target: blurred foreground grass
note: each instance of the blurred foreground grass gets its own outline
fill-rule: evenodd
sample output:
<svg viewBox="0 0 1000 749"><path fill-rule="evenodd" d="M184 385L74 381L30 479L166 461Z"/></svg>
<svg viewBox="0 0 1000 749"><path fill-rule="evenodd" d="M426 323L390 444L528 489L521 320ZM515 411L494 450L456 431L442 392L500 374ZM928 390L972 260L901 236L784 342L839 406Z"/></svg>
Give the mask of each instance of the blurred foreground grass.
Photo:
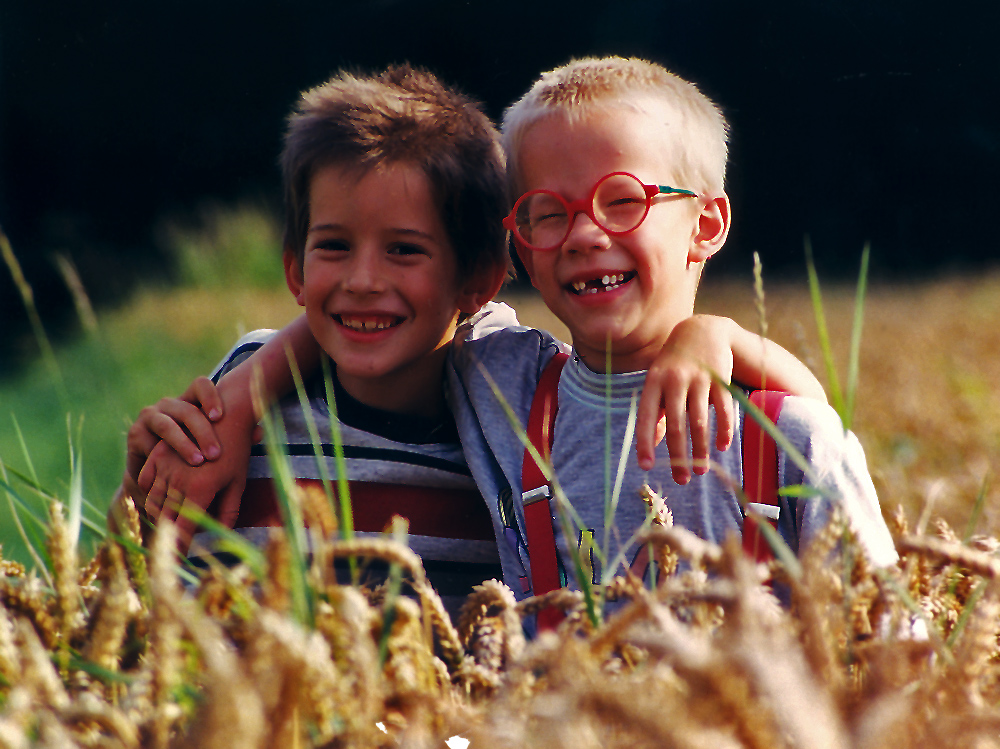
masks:
<svg viewBox="0 0 1000 749"><path fill-rule="evenodd" d="M861 358L861 376L854 426L864 444L885 513L902 504L913 518L931 501L934 513L964 529L981 486L997 468L1000 451L1000 325L1000 272L910 285L873 285L869 290ZM125 431L142 406L182 391L193 377L210 371L241 333L260 327L281 327L300 310L284 288L262 289L239 285L140 292L130 304L100 316L97 331L55 351L68 392L71 430L82 455L84 496L97 507L105 507L119 481L123 465ZM67 417L47 369L39 362L17 377L0 381L0 460L17 471L28 472L27 453L43 487L65 498L70 474ZM766 285L769 335L822 373L822 364L806 282ZM698 311L729 315L750 329L758 328L750 273L744 281L704 282ZM846 285L824 287L827 320L841 373L846 367L854 288ZM525 324L548 328L563 338L566 330L533 295L507 295ZM1000 533L1000 492L995 481L987 487L985 509L975 530L992 534ZM22 547L5 502L0 502L0 538L5 556L22 559ZM25 436L22 449L14 422Z"/></svg>

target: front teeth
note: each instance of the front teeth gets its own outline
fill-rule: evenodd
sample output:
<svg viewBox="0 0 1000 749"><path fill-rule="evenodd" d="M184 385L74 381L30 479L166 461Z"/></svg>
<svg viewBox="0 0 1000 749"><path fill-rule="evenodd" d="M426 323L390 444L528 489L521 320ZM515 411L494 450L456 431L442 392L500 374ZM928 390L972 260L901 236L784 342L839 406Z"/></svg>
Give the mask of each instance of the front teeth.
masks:
<svg viewBox="0 0 1000 749"><path fill-rule="evenodd" d="M588 282L584 281L577 281L572 283L573 290L578 294L594 294L602 290L606 291L616 288L625 281L625 274L618 274L614 275L604 275L600 280L601 288L596 285L588 289Z"/></svg>
<svg viewBox="0 0 1000 749"><path fill-rule="evenodd" d="M342 322L344 326L354 330L365 331L381 330L387 328L392 327L392 323L381 321L351 320L344 319Z"/></svg>

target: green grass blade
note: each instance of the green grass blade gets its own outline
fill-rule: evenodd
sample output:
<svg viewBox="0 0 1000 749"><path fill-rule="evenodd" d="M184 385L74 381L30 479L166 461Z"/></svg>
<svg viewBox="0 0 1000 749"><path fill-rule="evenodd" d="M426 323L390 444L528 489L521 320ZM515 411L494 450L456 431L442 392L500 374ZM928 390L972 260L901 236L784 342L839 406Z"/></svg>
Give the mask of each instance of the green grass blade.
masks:
<svg viewBox="0 0 1000 749"><path fill-rule="evenodd" d="M812 485L779 488L779 495L815 498L824 496L839 502L840 497L821 486L812 466L767 416L759 408L749 401L748 397L739 386L727 385L728 389L746 413L745 418L753 418L772 438L780 450L802 471L805 478ZM771 547L776 557L794 577L802 573L796 557L777 531L764 518L758 518L758 525L765 539ZM745 509L748 500L742 491L737 491L739 498Z"/></svg>
<svg viewBox="0 0 1000 749"><path fill-rule="evenodd" d="M560 485L549 461L542 457L528 438L525 430L496 383L483 365L479 362L479 369L498 401L516 435L540 468L543 475L551 485L556 508L556 515L565 538L575 540L577 533L584 531L584 525ZM586 574L578 546L572 542L567 543L573 565L574 573L583 596L588 617L594 626L599 626L601 617L593 587L592 579ZM607 565L603 556L603 550L595 547L595 552L599 557L603 568Z"/></svg>
<svg viewBox="0 0 1000 749"><path fill-rule="evenodd" d="M9 270L20 295L37 343L56 390L57 395L64 411L69 411L69 399L64 380L56 358L54 350L46 333L34 301L33 290L23 274L21 267L3 230L0 227L0 252Z"/></svg>
<svg viewBox="0 0 1000 749"><path fill-rule="evenodd" d="M339 532L342 538L349 540L354 538L353 514L343 441L333 384L333 377L328 356L321 356L321 369L326 399L330 412L330 428L333 445L337 479L337 489ZM360 573L357 557L349 556L347 562L352 583L356 588L360 582Z"/></svg>
<svg viewBox="0 0 1000 749"><path fill-rule="evenodd" d="M83 497L82 500L82 509L86 511L82 514L81 519L83 527L96 535L100 539L105 538L107 534L106 521L106 513L101 511L90 501Z"/></svg>
<svg viewBox="0 0 1000 749"><path fill-rule="evenodd" d="M779 496L809 499L824 496L823 491L812 486L806 485L796 485L792 486L787 486L779 488L778 492Z"/></svg>
<svg viewBox="0 0 1000 749"><path fill-rule="evenodd" d="M18 439L21 450L31 477L32 482L35 486L39 486L38 476L33 463L30 452L16 416L12 412L11 416Z"/></svg>
<svg viewBox="0 0 1000 749"><path fill-rule="evenodd" d="M293 353L290 347L286 347L286 354L301 409L313 449L314 457L324 490L332 510L336 509L333 505L333 488L332 481L326 462L318 429L301 374Z"/></svg>
<svg viewBox="0 0 1000 749"><path fill-rule="evenodd" d="M0 460L0 485L4 490L11 516L14 521L21 539L38 570L43 576L50 588L53 584L47 564L25 528L21 516L21 511L43 531L47 528L47 523L32 512L28 506L8 481L6 467L2 460ZM44 549L44 539L36 536L35 541Z"/></svg>
<svg viewBox="0 0 1000 749"><path fill-rule="evenodd" d="M91 676L96 678L105 684L119 683L124 684L131 684L136 680L136 676L108 669L93 663L77 656L71 656L68 661L68 666L71 671L81 671Z"/></svg>
<svg viewBox="0 0 1000 749"><path fill-rule="evenodd" d="M67 524L70 540L73 546L78 548L79 544L82 512L83 492L83 467L80 449L74 446L73 434L69 416L67 416L67 426L69 442L70 468L70 481L67 505ZM77 445L81 441L82 421L82 416L78 426Z"/></svg>
<svg viewBox="0 0 1000 749"><path fill-rule="evenodd" d="M55 264L66 286L69 291L82 327L89 336L98 333L98 320L92 304L75 265L70 257L63 253L57 253L54 257Z"/></svg>
<svg viewBox="0 0 1000 749"><path fill-rule="evenodd" d="M855 301L845 401L845 412L841 415L845 430L851 429L853 420L860 369L860 354L870 254L870 245L866 244L863 250L858 282L855 297Z"/></svg>
<svg viewBox="0 0 1000 749"><path fill-rule="evenodd" d="M307 583L308 561L308 543L300 506L294 497L296 485L284 447L287 442L279 415L276 411L266 410L261 421L264 431L269 463L290 551L289 573L293 615L300 624L312 628L314 624L315 603L312 589Z"/></svg>
<svg viewBox="0 0 1000 749"><path fill-rule="evenodd" d="M978 493L963 536L963 543L967 544L971 538L983 510L989 486L989 474L984 477L982 484Z"/></svg>
<svg viewBox="0 0 1000 749"><path fill-rule="evenodd" d="M820 485L814 470L808 461L758 407L751 403L745 392L738 386L726 384L726 386L749 418L753 418L774 440L779 448L784 452L787 458L792 460L810 482L825 496L829 496L829 493L824 491Z"/></svg>
<svg viewBox="0 0 1000 749"><path fill-rule="evenodd" d="M378 646L379 666L384 666L388 656L388 646L389 640L396 615L396 603L401 592L402 582L402 566L397 562L390 562L386 587L386 592L383 609L383 624ZM408 546L408 523L406 519L396 515L392 519L391 537L401 545Z"/></svg>
<svg viewBox="0 0 1000 749"><path fill-rule="evenodd" d="M612 420L611 403L612 382L611 375L612 352L610 331L606 340L605 373L604 381L605 413L604 444L604 496L605 516L608 512L611 504L612 487L611 482L611 458L612 454L611 441L611 424Z"/></svg>
<svg viewBox="0 0 1000 749"><path fill-rule="evenodd" d="M828 381L831 400L834 408L843 420L845 406L843 394L837 374L828 331L818 276L814 264L810 239L805 237L805 251L810 293L821 348Z"/></svg>
<svg viewBox="0 0 1000 749"><path fill-rule="evenodd" d="M267 560L263 551L236 531L224 525L204 512L199 508L186 504L179 509L179 514L203 527L218 538L217 547L220 551L224 551L232 553L242 561L259 580L265 579L267 572Z"/></svg>
<svg viewBox="0 0 1000 749"><path fill-rule="evenodd" d="M783 565L790 576L794 579L801 579L803 573L801 564L795 554L777 531L771 525L767 519L751 511L749 514L753 516L757 522L757 526L772 550L777 560Z"/></svg>
<svg viewBox="0 0 1000 749"><path fill-rule="evenodd" d="M348 539L353 538L353 518L345 456L344 455L343 442L337 410L329 359L322 356L321 365L326 397L331 413L331 435L333 440L335 463L337 471L337 490L339 502L340 532L343 538Z"/></svg>
<svg viewBox="0 0 1000 749"><path fill-rule="evenodd" d="M618 506L628 460L631 450L637 416L637 404L638 392L634 391L632 395L626 429L619 456L619 460L610 502L605 508L603 550L603 557L607 558L610 547L610 537L611 529Z"/></svg>
<svg viewBox="0 0 1000 749"><path fill-rule="evenodd" d="M655 511L650 507L644 520L628 539L619 547L619 551L609 564L605 566L602 578L602 585L607 585L614 577L613 571L618 569L621 566L627 566L627 555L628 551L633 544L637 543L638 539L652 526ZM651 571L655 569L655 565L651 565ZM656 558L651 556L650 559Z"/></svg>
<svg viewBox="0 0 1000 749"><path fill-rule="evenodd" d="M945 644L949 649L953 648L960 638L965 629L971 615L986 591L988 581L984 579L979 581L968 597L965 605L959 615L954 627L946 639Z"/></svg>
<svg viewBox="0 0 1000 749"><path fill-rule="evenodd" d="M107 534L105 513L82 496L82 506L89 512L92 517L88 517L84 514L81 518L82 526L92 532L99 538L104 538ZM38 484L36 476L30 476L9 466L3 466L4 470L34 492L46 502L57 500L56 495ZM42 528L46 522L31 512L26 501L22 500L23 509L31 514L32 518L36 520Z"/></svg>

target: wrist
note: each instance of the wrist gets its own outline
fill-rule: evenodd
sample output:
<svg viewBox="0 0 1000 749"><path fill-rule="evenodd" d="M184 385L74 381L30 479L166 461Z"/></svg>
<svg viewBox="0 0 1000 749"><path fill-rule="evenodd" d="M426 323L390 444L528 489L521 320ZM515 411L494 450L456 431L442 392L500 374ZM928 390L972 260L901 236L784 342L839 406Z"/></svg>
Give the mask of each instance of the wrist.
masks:
<svg viewBox="0 0 1000 749"><path fill-rule="evenodd" d="M243 376L238 376L230 380L228 375L221 379L218 388L218 393L224 405L225 418L219 424L228 422L229 427L236 425L249 431L256 425L260 418L260 414L254 401L250 379Z"/></svg>

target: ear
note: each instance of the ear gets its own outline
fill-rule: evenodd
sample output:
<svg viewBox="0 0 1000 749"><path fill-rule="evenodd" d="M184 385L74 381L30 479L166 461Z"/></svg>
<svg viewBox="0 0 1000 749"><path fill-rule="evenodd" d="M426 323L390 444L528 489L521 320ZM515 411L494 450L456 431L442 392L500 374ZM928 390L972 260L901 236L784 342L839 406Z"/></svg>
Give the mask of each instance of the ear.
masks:
<svg viewBox="0 0 1000 749"><path fill-rule="evenodd" d="M458 299L458 309L465 314L473 314L477 312L488 302L496 296L506 277L506 269L501 263L490 267L476 270L470 278L463 283Z"/></svg>
<svg viewBox="0 0 1000 749"><path fill-rule="evenodd" d="M688 263L702 263L722 248L726 240L730 226L731 210L728 196L723 192L720 196L709 199L700 209L698 217L696 230L691 243L688 258Z"/></svg>
<svg viewBox="0 0 1000 749"><path fill-rule="evenodd" d="M285 272L286 284L300 306L305 306L304 280L302 265L294 251L286 247L283 253L283 261Z"/></svg>

